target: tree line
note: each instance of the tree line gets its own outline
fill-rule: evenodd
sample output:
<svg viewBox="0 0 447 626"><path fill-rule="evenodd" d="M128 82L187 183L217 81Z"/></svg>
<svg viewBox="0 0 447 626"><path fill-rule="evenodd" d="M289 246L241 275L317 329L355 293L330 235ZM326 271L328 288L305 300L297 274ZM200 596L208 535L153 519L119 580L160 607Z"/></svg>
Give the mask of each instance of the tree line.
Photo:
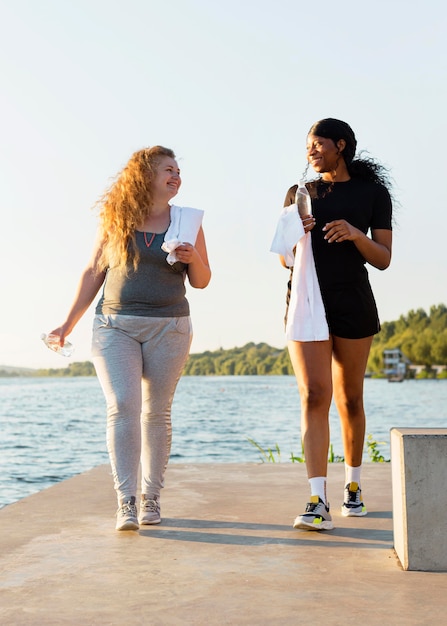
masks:
<svg viewBox="0 0 447 626"><path fill-rule="evenodd" d="M397 321L383 322L381 331L374 337L367 368L369 374L379 376L383 372L383 350L399 348L413 364L423 365L429 370L432 365L447 365L447 308L443 303L432 307L428 314L422 309L412 310L406 315L402 315ZM255 375L293 375L293 370L286 347L276 348L264 343L257 343L250 342L243 346L230 349L220 349L190 355L184 369L184 375L204 376ZM95 372L93 364L89 361L72 363L68 367L60 369L42 369L31 371L27 370L27 375L40 376L94 376ZM0 371L0 376L12 374Z"/></svg>
<svg viewBox="0 0 447 626"><path fill-rule="evenodd" d="M83 362L75 362L68 365L67 367L63 368L37 369L34 375L39 376L62 377L96 376L96 372L93 363L89 361L85 361Z"/></svg>
<svg viewBox="0 0 447 626"><path fill-rule="evenodd" d="M383 367L383 349L399 348L412 364L423 365L429 370L433 365L447 365L447 308L443 303L431 307L428 315L423 309L411 310L407 315L403 315L396 321L383 323L381 330L374 338L368 363L368 370L374 373L379 373Z"/></svg>
<svg viewBox="0 0 447 626"><path fill-rule="evenodd" d="M443 304L431 307L428 315L423 309L411 310L407 315L403 315L396 321L383 323L381 330L374 338L367 366L367 372L372 375L379 376L383 374L383 350L399 348L411 363L422 365L428 370L434 365L447 365L447 307ZM294 375L287 348L278 349L263 343L257 344L249 343L242 347L198 354L191 354L185 368L184 375Z"/></svg>
<svg viewBox="0 0 447 626"><path fill-rule="evenodd" d="M225 376L232 375L289 375L294 374L286 347L281 349L272 347L265 343L256 344L251 342L244 346L225 350L221 348L213 352L209 351L199 354L190 354L184 370L184 375L192 375L196 376L205 375Z"/></svg>

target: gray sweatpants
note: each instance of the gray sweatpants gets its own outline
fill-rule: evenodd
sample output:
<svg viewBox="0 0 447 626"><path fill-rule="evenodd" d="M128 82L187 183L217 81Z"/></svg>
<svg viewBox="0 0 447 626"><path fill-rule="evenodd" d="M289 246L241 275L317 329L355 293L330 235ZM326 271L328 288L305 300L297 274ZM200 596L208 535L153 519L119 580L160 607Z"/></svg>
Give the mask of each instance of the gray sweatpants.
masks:
<svg viewBox="0 0 447 626"><path fill-rule="evenodd" d="M170 453L172 435L171 418L171 407L176 387L188 356L192 337L190 317L167 318L101 314L95 316L93 326L92 350L93 362L107 403L107 446L119 505L136 494L139 468L141 463L141 493L150 498L159 495L164 483L164 476Z"/></svg>

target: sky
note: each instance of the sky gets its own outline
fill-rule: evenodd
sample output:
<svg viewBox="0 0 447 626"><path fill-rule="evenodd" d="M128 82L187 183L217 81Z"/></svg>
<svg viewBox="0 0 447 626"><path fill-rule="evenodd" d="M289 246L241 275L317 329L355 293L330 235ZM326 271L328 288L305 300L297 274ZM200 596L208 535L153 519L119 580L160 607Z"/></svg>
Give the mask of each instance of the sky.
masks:
<svg viewBox="0 0 447 626"><path fill-rule="evenodd" d="M391 169L396 202L392 265L385 271L369 270L381 320L392 321L412 310L447 302L446 201L444 180L436 178L447 143L447 103L446 6L441 0L428 0L422 4L391 0L304 3L293 0L171 0L167 2L148 0L0 0L0 236L1 292L0 365L37 368L64 367L70 362L89 360L93 305L70 335L76 351L69 360L47 350L39 336L62 324L74 297L80 275L89 258L98 225L94 205L135 150L159 143L175 150L184 182L174 203L204 209L204 228L213 277L206 290L187 289L194 330L192 352L231 348L253 342L285 347L283 320L288 273L269 250L286 191L304 172L306 135L314 121L334 116L351 124L359 146Z"/></svg>

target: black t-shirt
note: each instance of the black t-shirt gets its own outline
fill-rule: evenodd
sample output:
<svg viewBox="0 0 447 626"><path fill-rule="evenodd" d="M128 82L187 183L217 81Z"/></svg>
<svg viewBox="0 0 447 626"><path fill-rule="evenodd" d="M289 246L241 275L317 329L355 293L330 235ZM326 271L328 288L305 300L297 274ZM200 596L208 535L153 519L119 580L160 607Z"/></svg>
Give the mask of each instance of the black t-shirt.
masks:
<svg viewBox="0 0 447 626"><path fill-rule="evenodd" d="M323 291L328 288L360 282L366 277L365 260L351 241L329 243L324 238L325 232L322 230L326 223L342 218L366 234L373 229L384 229L391 230L392 204L388 189L377 183L357 178L352 178L347 182L326 183L320 180L306 184L312 199L312 211L317 223L311 232L313 253L320 287ZM285 202L285 207L294 202L296 185L288 190Z"/></svg>

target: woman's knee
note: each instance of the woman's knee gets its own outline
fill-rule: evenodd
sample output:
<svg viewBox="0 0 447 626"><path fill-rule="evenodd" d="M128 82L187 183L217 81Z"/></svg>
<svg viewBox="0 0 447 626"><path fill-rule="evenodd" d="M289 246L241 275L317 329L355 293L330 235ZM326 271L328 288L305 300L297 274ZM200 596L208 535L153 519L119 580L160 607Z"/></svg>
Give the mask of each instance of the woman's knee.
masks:
<svg viewBox="0 0 447 626"><path fill-rule="evenodd" d="M309 410L316 409L329 409L331 401L332 389L316 384L311 384L309 385L300 385L299 389L302 406Z"/></svg>
<svg viewBox="0 0 447 626"><path fill-rule="evenodd" d="M130 419L134 418L139 419L141 412L141 402L140 398L136 398L131 394L125 393L118 395L114 394L113 398L109 398L107 402L107 415L109 420L116 420L124 418Z"/></svg>
<svg viewBox="0 0 447 626"><path fill-rule="evenodd" d="M169 428L171 424L171 413L170 409L165 408L164 410L151 411L147 412L143 410L141 417L141 422L143 426L158 427L165 428Z"/></svg>
<svg viewBox="0 0 447 626"><path fill-rule="evenodd" d="M363 394L361 393L356 393L354 394L336 394L335 401L339 412L349 417L353 418L359 415L364 415Z"/></svg>

